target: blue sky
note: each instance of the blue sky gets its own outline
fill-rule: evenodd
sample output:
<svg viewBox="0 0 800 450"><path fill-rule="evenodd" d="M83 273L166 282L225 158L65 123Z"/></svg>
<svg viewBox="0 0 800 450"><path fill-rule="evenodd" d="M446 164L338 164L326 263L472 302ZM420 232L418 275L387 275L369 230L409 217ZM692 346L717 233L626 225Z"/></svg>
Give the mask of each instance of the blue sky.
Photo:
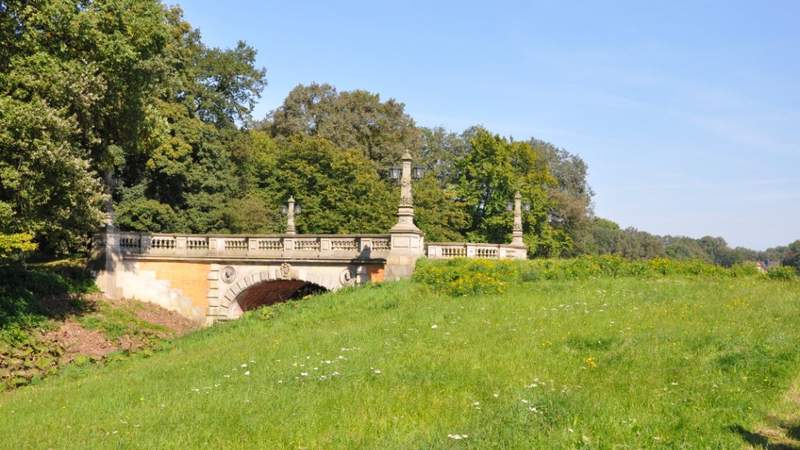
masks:
<svg viewBox="0 0 800 450"><path fill-rule="evenodd" d="M456 132L480 123L495 132L518 139L536 136L576 153L588 162L597 215L653 233L694 236L722 236L731 244L763 249L800 238L800 1L640 2L431 2L301 2L185 0L179 3L188 19L212 46L231 47L241 38L258 50L258 65L267 68L268 85L255 112L258 119L277 106L297 83L328 82L343 90L361 88L402 101L420 126L443 126Z"/></svg>

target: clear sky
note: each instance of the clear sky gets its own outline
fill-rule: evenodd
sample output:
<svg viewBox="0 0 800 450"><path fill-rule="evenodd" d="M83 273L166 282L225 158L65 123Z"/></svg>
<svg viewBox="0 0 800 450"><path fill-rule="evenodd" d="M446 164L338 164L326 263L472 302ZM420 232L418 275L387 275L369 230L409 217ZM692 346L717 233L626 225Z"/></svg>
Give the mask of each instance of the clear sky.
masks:
<svg viewBox="0 0 800 450"><path fill-rule="evenodd" d="M800 1L609 1L605 2L413 1L253 1L185 0L179 3L189 21L200 30L207 45L230 48L241 38L258 50L258 65L267 68L268 84L255 112L258 119L277 106L297 83L329 82L341 90L364 89L401 101L420 126L441 126L458 132L479 123L493 131L519 140L536 136L580 155L589 165L597 215L656 234L723 236L730 244L762 249L800 239Z"/></svg>

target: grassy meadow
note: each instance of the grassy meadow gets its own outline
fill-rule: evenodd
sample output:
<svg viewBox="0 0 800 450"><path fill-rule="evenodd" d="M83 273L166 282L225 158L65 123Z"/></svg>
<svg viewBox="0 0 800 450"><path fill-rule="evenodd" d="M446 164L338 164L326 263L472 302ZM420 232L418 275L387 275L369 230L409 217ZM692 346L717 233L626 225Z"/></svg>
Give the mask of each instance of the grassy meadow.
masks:
<svg viewBox="0 0 800 450"><path fill-rule="evenodd" d="M741 448L776 405L784 405L786 391L800 373L800 283L753 278L722 279L678 276L652 279L620 278L515 282L502 293L448 297L419 282L387 283L322 295L250 313L242 320L206 329L175 341L169 350L147 357L142 356L102 366L71 367L57 377L0 396L0 434L3 448L382 448Z"/></svg>

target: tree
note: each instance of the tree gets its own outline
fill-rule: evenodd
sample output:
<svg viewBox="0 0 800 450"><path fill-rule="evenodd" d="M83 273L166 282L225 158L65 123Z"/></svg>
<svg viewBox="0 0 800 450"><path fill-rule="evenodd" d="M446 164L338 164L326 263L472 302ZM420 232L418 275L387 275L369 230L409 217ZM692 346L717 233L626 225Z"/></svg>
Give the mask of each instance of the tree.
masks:
<svg viewBox="0 0 800 450"><path fill-rule="evenodd" d="M406 150L416 153L419 147L419 134L412 118L405 113L403 104L393 99L382 102L379 95L360 90L339 92L331 85L313 83L307 86L299 85L292 90L279 108L271 112L263 126L270 130L274 137L287 137L298 135L322 137L342 149L356 149L362 152L365 157L376 162L382 168L395 164Z"/></svg>
<svg viewBox="0 0 800 450"><path fill-rule="evenodd" d="M520 191L524 199L532 207L523 214L523 224L526 230L525 240L532 254L559 254L568 243L565 236L551 225L550 204L546 191L548 183L554 182L546 166L529 144L524 142L512 142L497 135L493 135L484 129L476 128L469 139L470 150L457 164L457 193L464 202L469 216L469 222L463 233L469 240L495 242L504 242L508 240L512 223L512 213L507 210L507 205L513 198L516 191Z"/></svg>
<svg viewBox="0 0 800 450"><path fill-rule="evenodd" d="M0 234L0 262L4 262L32 251L36 250L37 244L32 241L33 235L26 233L16 233L12 234Z"/></svg>
<svg viewBox="0 0 800 450"><path fill-rule="evenodd" d="M459 199L458 193L454 187L448 187L442 188L435 173L428 173L423 179L414 183L415 224L424 232L426 240L432 242L463 241L464 237L461 231L469 225L469 218L463 201Z"/></svg>
<svg viewBox="0 0 800 450"><path fill-rule="evenodd" d="M709 262L714 262L713 258L699 242L698 240L683 236L665 236L663 239L665 246L665 253L671 258L685 260L694 259Z"/></svg>
<svg viewBox="0 0 800 450"><path fill-rule="evenodd" d="M78 130L74 121L60 117L59 112L40 99L24 102L8 96L0 97L0 234L29 233L34 235L47 253L63 253L81 244L82 239L97 227L102 217L100 208L104 199L100 181L90 169L85 150L73 143ZM7 77L0 75L0 79L7 81Z"/></svg>
<svg viewBox="0 0 800 450"><path fill-rule="evenodd" d="M323 138L298 136L274 141L262 140L255 131L256 139L261 139L261 144L242 161L260 161L248 176L257 179L257 183L250 181L249 195L256 195L262 199L272 199L266 207L275 212L290 196L294 197L303 210L296 218L298 232L309 233L384 233L393 225L396 200L393 189L380 178L374 164L357 149L341 149Z"/></svg>
<svg viewBox="0 0 800 450"><path fill-rule="evenodd" d="M264 70L254 68L255 51L242 42L229 51L206 47L177 8L166 8L159 0L38 1L34 3L15 0L0 2L0 127L0 203L9 217L0 232L31 231L49 252L72 249L100 223L103 192L112 192L121 205L120 224L137 230L151 225L169 230L207 231L223 228L224 200L235 192L229 187L238 185L226 146L238 123L248 123L254 102L264 85Z"/></svg>
<svg viewBox="0 0 800 450"><path fill-rule="evenodd" d="M610 220L596 217L590 219L585 232L580 234L573 250L573 254L590 254L594 255L611 254L617 253L617 249L620 241L622 232L618 224Z"/></svg>
<svg viewBox="0 0 800 450"><path fill-rule="evenodd" d="M548 192L552 205L551 215L555 218L558 226L569 238L573 243L573 247L564 250L564 255L576 255L586 250L581 247L592 240L591 234L593 225L591 221L592 213L591 199L594 194L589 185L587 179L588 165L578 156L570 153L547 142L533 138L529 142L536 152L540 154L556 181L548 186Z"/></svg>
<svg viewBox="0 0 800 450"><path fill-rule="evenodd" d="M622 231L616 249L614 253L630 259L646 259L665 256L665 251L663 242L659 237L646 232L640 231L632 227L629 227Z"/></svg>
<svg viewBox="0 0 800 450"><path fill-rule="evenodd" d="M420 128L421 148L418 162L428 173L432 173L443 187L454 181L457 175L456 168L457 161L465 156L469 151L469 144L466 137L446 130L440 127L433 128Z"/></svg>
<svg viewBox="0 0 800 450"><path fill-rule="evenodd" d="M782 264L788 266L795 267L800 273L800 240L797 240L792 243L788 245L786 254L782 260Z"/></svg>

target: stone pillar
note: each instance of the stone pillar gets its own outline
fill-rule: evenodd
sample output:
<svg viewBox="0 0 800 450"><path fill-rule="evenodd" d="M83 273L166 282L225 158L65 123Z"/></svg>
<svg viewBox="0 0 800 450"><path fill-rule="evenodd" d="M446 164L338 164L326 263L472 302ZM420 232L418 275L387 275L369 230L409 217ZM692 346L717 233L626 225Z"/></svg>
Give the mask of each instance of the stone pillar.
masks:
<svg viewBox="0 0 800 450"><path fill-rule="evenodd" d="M411 182L411 168L412 158L407 150L402 157L401 189L397 215L399 221L390 229L391 248L386 262L385 275L386 280L396 280L410 277L413 273L416 260L424 255L424 236L414 223L413 196Z"/></svg>
<svg viewBox="0 0 800 450"><path fill-rule="evenodd" d="M291 235L296 235L296 230L294 217L295 213L295 199L291 195L288 201L287 216L287 225L286 234Z"/></svg>
<svg viewBox="0 0 800 450"><path fill-rule="evenodd" d="M117 270L121 265L120 236L111 222L107 222L104 232L101 234L103 241L103 249L102 253L103 263L103 267L97 274L96 279L96 283L100 289L107 298L117 299L120 298L117 282Z"/></svg>
<svg viewBox="0 0 800 450"><path fill-rule="evenodd" d="M517 191L514 197L514 220L512 232L512 240L511 245L518 247L525 247L523 239L522 214L521 213L521 194Z"/></svg>

